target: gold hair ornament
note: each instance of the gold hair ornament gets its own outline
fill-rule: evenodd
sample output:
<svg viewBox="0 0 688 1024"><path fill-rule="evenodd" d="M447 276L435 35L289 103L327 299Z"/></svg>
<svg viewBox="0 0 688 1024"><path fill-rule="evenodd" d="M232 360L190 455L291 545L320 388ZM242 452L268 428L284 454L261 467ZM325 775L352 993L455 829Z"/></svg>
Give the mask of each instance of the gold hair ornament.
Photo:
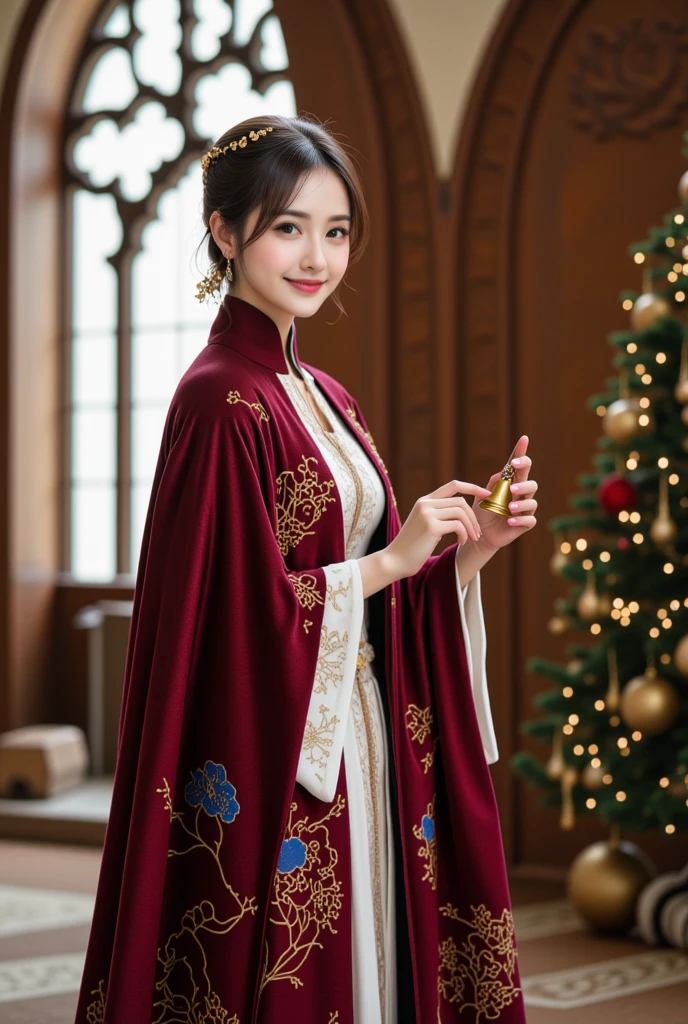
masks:
<svg viewBox="0 0 688 1024"><path fill-rule="evenodd" d="M228 145L221 147L215 146L205 153L201 159L201 164L203 175L203 183L205 184L208 168L212 162L220 156L223 155L230 149L234 152L239 148L243 149L247 146L248 140L255 141L273 131L273 127L269 127L264 129L252 130L249 132L248 137L244 135L238 140L231 141Z"/></svg>
<svg viewBox="0 0 688 1024"><path fill-rule="evenodd" d="M232 141L223 147L214 146L201 157L202 177L205 186L207 175L207 171L211 163L230 149L234 152L239 148L244 149L250 141L255 141L273 131L273 126L263 129L251 130L248 135ZM197 285L196 298L202 302L209 296L220 289L223 277L225 276L219 266L215 264L215 268L210 274L205 276ZM233 273L230 259L228 259L226 273L228 282L233 281Z"/></svg>

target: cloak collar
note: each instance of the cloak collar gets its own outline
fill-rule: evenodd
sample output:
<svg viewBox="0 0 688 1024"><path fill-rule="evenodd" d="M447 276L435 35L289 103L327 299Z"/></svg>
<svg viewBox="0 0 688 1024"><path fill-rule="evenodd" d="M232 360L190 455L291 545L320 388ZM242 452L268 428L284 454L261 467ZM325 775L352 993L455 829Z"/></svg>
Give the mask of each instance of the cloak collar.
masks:
<svg viewBox="0 0 688 1024"><path fill-rule="evenodd" d="M224 344L237 350L250 359L279 373L286 374L290 372L285 357L279 330L272 318L252 304L229 294L225 294L222 304L211 327L208 343ZM295 323L292 323L288 344L291 344L291 353L296 365L300 367L296 338Z"/></svg>

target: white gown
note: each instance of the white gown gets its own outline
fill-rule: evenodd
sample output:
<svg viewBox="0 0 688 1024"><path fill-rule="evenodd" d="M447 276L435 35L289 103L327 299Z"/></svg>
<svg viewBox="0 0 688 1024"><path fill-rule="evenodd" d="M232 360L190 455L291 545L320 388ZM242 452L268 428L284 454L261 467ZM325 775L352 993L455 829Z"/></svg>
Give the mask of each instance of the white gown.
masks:
<svg viewBox="0 0 688 1024"><path fill-rule="evenodd" d="M296 780L318 799L333 801L343 756L346 775L351 848L353 983L354 1018L357 1024L396 1024L396 979L394 853L388 770L389 756L382 703L374 669L375 652L367 639L368 607L363 595L358 559L364 555L385 510L386 494L377 469L305 367L299 366L307 385L334 431L325 431L289 374L277 374L302 421L331 470L342 503L347 561L324 566L327 588L318 659ZM485 756L489 764L498 758L485 675L485 635L479 573L462 589L456 569L458 605Z"/></svg>

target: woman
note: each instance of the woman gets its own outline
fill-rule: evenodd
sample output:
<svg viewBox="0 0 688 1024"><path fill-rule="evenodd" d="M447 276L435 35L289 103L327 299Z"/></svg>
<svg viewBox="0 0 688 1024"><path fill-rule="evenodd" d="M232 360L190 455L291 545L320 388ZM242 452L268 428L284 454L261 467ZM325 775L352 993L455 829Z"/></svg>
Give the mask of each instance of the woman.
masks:
<svg viewBox="0 0 688 1024"><path fill-rule="evenodd" d="M488 765L497 755L485 683L479 569L493 553L535 524L526 436L518 441L519 516L506 520L465 501L489 495L499 473L484 487L452 480L419 499L402 527L388 476L355 399L331 376L299 361L294 317L314 315L366 244L368 214L350 157L323 127L304 120L270 115L235 125L204 157L204 215L214 272L200 284L199 299L229 281L207 345L182 377L168 412L142 543L126 668L115 789L77 1018L89 1024L240 1024L302 1021L317 1024L391 1024L396 1021L525 1021L499 825ZM447 533L459 539L436 557L431 552Z"/></svg>

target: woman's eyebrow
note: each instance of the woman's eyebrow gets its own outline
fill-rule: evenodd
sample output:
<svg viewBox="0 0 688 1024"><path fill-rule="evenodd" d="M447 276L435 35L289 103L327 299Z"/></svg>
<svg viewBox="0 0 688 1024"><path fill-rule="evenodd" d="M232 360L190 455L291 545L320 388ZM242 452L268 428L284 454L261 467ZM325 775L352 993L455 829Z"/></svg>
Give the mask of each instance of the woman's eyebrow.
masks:
<svg viewBox="0 0 688 1024"><path fill-rule="evenodd" d="M275 216L288 215L299 217L306 219L311 219L311 215L306 212L299 211L291 209L287 209L278 212ZM328 218L329 221L342 220L352 221L350 215L335 215Z"/></svg>

